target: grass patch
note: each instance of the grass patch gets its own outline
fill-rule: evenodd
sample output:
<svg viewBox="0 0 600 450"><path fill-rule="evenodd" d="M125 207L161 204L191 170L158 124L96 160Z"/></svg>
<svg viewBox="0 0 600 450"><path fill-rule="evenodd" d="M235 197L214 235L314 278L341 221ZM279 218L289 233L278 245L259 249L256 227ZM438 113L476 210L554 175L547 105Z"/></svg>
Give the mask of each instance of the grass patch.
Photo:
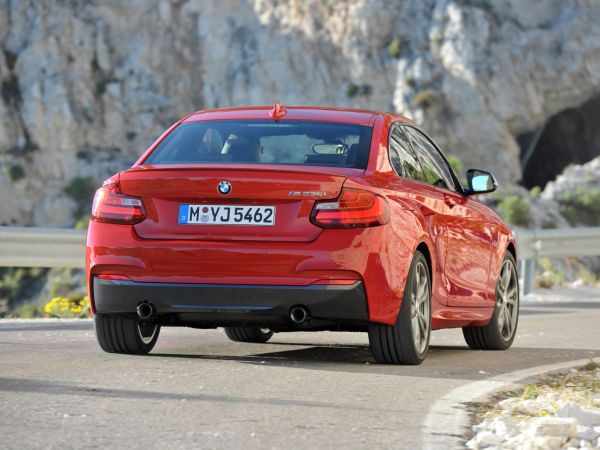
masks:
<svg viewBox="0 0 600 450"><path fill-rule="evenodd" d="M520 397L523 399L534 399L538 397L542 392L542 388L540 386L534 385L527 385L524 389Z"/></svg>

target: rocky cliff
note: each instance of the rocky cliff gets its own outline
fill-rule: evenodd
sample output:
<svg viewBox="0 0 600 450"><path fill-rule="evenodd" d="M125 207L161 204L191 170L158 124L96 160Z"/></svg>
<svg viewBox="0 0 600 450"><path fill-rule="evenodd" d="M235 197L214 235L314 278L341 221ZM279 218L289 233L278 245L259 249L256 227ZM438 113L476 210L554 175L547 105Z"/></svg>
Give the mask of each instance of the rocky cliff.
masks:
<svg viewBox="0 0 600 450"><path fill-rule="evenodd" d="M600 93L600 3L596 0L521 0L289 1L267 0L241 1L124 0L98 1L9 0L0 2L0 224L72 226L92 185L133 161L164 128L184 114L198 109L247 104L269 104L278 99L287 104L352 106L403 112L430 130L449 153L459 155L469 166L490 167L501 180L516 181L522 176L516 135L533 130L562 109L578 106Z"/></svg>

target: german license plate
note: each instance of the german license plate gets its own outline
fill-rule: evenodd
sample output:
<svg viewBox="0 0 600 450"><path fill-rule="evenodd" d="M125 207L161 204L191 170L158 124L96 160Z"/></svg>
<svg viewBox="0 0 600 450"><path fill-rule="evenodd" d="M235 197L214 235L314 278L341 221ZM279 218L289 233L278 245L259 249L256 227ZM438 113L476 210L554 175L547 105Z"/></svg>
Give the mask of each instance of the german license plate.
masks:
<svg viewBox="0 0 600 450"><path fill-rule="evenodd" d="M228 205L204 205L182 204L179 207L179 211L178 224L185 224L214 225L240 225L273 226L275 223L275 206Z"/></svg>

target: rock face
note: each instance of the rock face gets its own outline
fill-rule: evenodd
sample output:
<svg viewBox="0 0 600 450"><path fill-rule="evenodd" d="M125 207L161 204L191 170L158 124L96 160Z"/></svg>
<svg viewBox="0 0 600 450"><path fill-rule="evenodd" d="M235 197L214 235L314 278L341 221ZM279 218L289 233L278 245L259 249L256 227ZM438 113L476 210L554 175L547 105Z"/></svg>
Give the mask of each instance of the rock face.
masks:
<svg viewBox="0 0 600 450"><path fill-rule="evenodd" d="M77 186L87 179L92 185L133 161L163 129L179 117L194 110L248 104L272 104L276 99L288 104L353 106L402 112L430 130L444 148L475 166L491 168L502 181L518 180L521 173L516 135L532 130L558 111L580 105L600 92L600 5L597 0L481 0L331 1L315 0L282 2L274 0L164 1L155 0L78 2L6 0L0 6L0 224L71 226L78 209Z"/></svg>

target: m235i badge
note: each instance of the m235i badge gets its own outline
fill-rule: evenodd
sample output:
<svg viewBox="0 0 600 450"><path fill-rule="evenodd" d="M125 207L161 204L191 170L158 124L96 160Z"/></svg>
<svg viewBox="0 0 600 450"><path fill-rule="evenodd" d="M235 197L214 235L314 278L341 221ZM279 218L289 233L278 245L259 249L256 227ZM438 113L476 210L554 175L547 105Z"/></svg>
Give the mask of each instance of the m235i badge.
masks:
<svg viewBox="0 0 600 450"><path fill-rule="evenodd" d="M326 197L328 193L321 191L290 191L288 196L300 196L319 197Z"/></svg>

